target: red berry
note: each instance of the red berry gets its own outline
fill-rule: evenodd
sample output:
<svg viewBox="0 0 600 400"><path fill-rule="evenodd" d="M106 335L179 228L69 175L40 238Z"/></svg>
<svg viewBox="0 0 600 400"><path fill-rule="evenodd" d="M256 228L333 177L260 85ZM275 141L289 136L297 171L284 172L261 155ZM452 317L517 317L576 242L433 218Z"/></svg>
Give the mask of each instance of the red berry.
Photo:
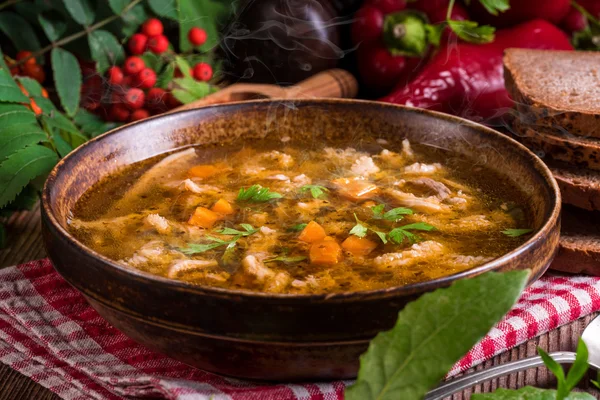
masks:
<svg viewBox="0 0 600 400"><path fill-rule="evenodd" d="M156 73L150 68L145 67L137 74L137 78L138 86L144 89L152 88L155 84L157 79Z"/></svg>
<svg viewBox="0 0 600 400"><path fill-rule="evenodd" d="M193 69L193 74L192 74L196 80L204 81L208 81L212 77L213 71L211 66L207 63L202 62L197 64L196 64Z"/></svg>
<svg viewBox="0 0 600 400"><path fill-rule="evenodd" d="M163 31L163 26L160 20L159 20L155 18L151 18L144 22L141 29L142 33L150 37L160 35L162 35Z"/></svg>
<svg viewBox="0 0 600 400"><path fill-rule="evenodd" d="M125 74L130 75L136 74L142 70L145 66L144 60L139 57L135 56L129 56L125 61L125 63L123 67Z"/></svg>
<svg viewBox="0 0 600 400"><path fill-rule="evenodd" d="M46 75L44 70L40 65L36 64L25 63L22 67L25 75L30 77L34 79L40 83L43 83L45 79Z"/></svg>
<svg viewBox="0 0 600 400"><path fill-rule="evenodd" d="M109 118L114 121L125 121L129 120L130 112L124 105L120 104L115 104L111 106L109 113Z"/></svg>
<svg viewBox="0 0 600 400"><path fill-rule="evenodd" d="M356 44L363 42L370 42L378 40L382 37L383 33L384 14L378 8L367 5L364 6L355 14L354 21L351 28L351 34L353 42Z"/></svg>
<svg viewBox="0 0 600 400"><path fill-rule="evenodd" d="M144 119L149 117L150 115L149 111L145 109L141 108L136 110L131 113L129 120L131 121L135 121Z"/></svg>
<svg viewBox="0 0 600 400"><path fill-rule="evenodd" d="M136 76L138 75L129 75L125 76L121 84L122 87L129 87L136 86Z"/></svg>
<svg viewBox="0 0 600 400"><path fill-rule="evenodd" d="M367 3L380 10L385 14L388 14L404 10L406 7L407 0L368 0Z"/></svg>
<svg viewBox="0 0 600 400"><path fill-rule="evenodd" d="M156 35L158 36L151 37L148 42L148 46L149 50L156 54L160 54L164 52L168 49L169 43L169 42L166 36L162 35Z"/></svg>
<svg viewBox="0 0 600 400"><path fill-rule="evenodd" d="M129 88L125 94L124 99L125 104L131 109L133 110L141 108L144 104L145 96L144 92L140 89L136 88Z"/></svg>
<svg viewBox="0 0 600 400"><path fill-rule="evenodd" d="M26 58L31 56L33 52L29 51L19 51L16 55L16 60L19 61ZM36 59L32 57L33 58L29 58L25 63L31 65L36 64Z"/></svg>
<svg viewBox="0 0 600 400"><path fill-rule="evenodd" d="M149 109L154 110L164 108L164 103L166 99L166 91L161 88L150 88L146 94L146 100L145 104Z"/></svg>
<svg viewBox="0 0 600 400"><path fill-rule="evenodd" d="M197 27L193 27L189 30L188 35L188 39L191 44L195 46L199 46L203 45L206 41L207 37L205 30Z"/></svg>
<svg viewBox="0 0 600 400"><path fill-rule="evenodd" d="M137 33L132 36L128 42L128 48L131 54L136 55L141 55L145 51L148 41L148 37L143 34Z"/></svg>
<svg viewBox="0 0 600 400"><path fill-rule="evenodd" d="M118 85L122 83L124 78L124 76L123 72L120 67L114 66L109 68L107 72L108 82L113 85Z"/></svg>

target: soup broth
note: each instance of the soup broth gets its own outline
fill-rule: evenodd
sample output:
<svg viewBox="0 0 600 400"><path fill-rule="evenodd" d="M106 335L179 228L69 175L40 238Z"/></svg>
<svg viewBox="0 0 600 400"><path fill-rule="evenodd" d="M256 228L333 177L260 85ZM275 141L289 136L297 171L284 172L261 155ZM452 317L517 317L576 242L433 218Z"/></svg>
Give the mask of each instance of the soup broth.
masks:
<svg viewBox="0 0 600 400"><path fill-rule="evenodd" d="M93 187L77 203L68 227L76 238L97 252L126 266L169 278L204 286L275 293L305 294L371 290L421 282L467 270L501 256L524 242L529 224L525 198L505 179L483 166L478 166L461 155L408 142L364 141L354 144L330 142L325 144L296 143L285 137L283 141L263 140L237 147L231 146L195 147L139 163Z"/></svg>

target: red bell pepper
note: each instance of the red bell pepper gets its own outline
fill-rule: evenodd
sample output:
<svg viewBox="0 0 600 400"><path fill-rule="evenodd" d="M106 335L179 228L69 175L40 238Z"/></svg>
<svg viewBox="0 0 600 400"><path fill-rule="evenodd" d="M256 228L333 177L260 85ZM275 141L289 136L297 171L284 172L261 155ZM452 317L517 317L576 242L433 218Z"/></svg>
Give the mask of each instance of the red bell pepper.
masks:
<svg viewBox="0 0 600 400"><path fill-rule="evenodd" d="M406 83L415 75L422 58L427 54L429 45L426 26L428 21L424 14L414 10L406 10L406 0L369 0L355 13L355 20L352 27L352 40L358 47L358 63L359 71L363 85L374 91L382 91L401 83Z"/></svg>
<svg viewBox="0 0 600 400"><path fill-rule="evenodd" d="M468 10L474 19L481 23L488 24L499 28L513 26L534 19L543 19L558 25L568 14L570 8L571 0L511 0L509 9L494 16L486 10L480 1L471 1Z"/></svg>
<svg viewBox="0 0 600 400"><path fill-rule="evenodd" d="M429 62L415 79L407 85L398 87L396 91L381 99L382 101L430 109L463 116L475 120L485 120L501 114L513 106L504 85L502 57L505 49L513 47L520 48L571 50L572 46L566 34L555 26L544 20L533 20L514 27L498 31L494 42L480 45L461 43L440 50Z"/></svg>

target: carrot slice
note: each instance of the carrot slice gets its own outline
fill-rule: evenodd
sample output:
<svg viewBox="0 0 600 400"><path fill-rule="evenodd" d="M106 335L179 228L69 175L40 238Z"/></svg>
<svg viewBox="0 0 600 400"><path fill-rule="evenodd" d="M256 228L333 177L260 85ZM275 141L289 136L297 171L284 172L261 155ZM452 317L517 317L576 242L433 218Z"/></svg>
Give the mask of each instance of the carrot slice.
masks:
<svg viewBox="0 0 600 400"><path fill-rule="evenodd" d="M207 229L211 228L214 224L214 223L220 219L219 215L207 208L203 207L197 207L195 211L192 215L188 221L189 224L201 227Z"/></svg>
<svg viewBox="0 0 600 400"><path fill-rule="evenodd" d="M213 165L198 165L193 167L188 171L188 175L192 177L201 178L206 178L217 174L220 170L217 166Z"/></svg>
<svg viewBox="0 0 600 400"><path fill-rule="evenodd" d="M342 250L338 243L332 237L326 237L322 240L317 242L312 243L309 253L309 257L312 264L321 265L333 265L337 264L340 260L342 255Z"/></svg>
<svg viewBox="0 0 600 400"><path fill-rule="evenodd" d="M235 212L232 206L227 200L223 199L219 199L210 209L216 213L227 215L233 214Z"/></svg>
<svg viewBox="0 0 600 400"><path fill-rule="evenodd" d="M301 232L298 239L305 242L310 243L323 240L326 236L326 233L323 227L314 221L310 221L307 225Z"/></svg>
<svg viewBox="0 0 600 400"><path fill-rule="evenodd" d="M357 177L355 178L340 178L332 180L341 196L354 201L362 200L371 198L377 194L378 190L377 186L369 181Z"/></svg>
<svg viewBox="0 0 600 400"><path fill-rule="evenodd" d="M342 242L341 247L345 250L351 253L356 256L365 256L372 252L376 248L378 244L366 238L361 238L354 235L350 236Z"/></svg>

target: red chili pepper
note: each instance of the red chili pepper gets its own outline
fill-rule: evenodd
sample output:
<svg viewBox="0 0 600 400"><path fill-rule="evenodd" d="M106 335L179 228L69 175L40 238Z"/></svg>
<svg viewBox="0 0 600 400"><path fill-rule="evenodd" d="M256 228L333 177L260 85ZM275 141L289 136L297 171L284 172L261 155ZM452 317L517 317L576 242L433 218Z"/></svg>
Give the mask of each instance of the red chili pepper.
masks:
<svg viewBox="0 0 600 400"><path fill-rule="evenodd" d="M510 47L540 49L573 50L569 38L559 29L545 20L533 20L515 27L498 31L494 42L481 45L460 43L437 53L412 82L381 99L383 101L430 109L463 116L475 120L487 119L501 114L505 110L513 106L504 85L502 57L505 49Z"/></svg>
<svg viewBox="0 0 600 400"><path fill-rule="evenodd" d="M415 10L405 10L406 4L405 0L369 0L357 11L352 28L352 34L353 42L359 46L357 54L359 71L363 85L375 91L382 91L399 84L408 82L416 74L420 61L428 52L428 41L426 28L427 20L424 14Z"/></svg>
<svg viewBox="0 0 600 400"><path fill-rule="evenodd" d="M543 19L558 25L569 12L571 0L511 0L509 9L496 15L492 15L481 5L480 1L471 1L468 8L471 15L480 23L492 25L498 27L504 27L513 26L534 19Z"/></svg>

